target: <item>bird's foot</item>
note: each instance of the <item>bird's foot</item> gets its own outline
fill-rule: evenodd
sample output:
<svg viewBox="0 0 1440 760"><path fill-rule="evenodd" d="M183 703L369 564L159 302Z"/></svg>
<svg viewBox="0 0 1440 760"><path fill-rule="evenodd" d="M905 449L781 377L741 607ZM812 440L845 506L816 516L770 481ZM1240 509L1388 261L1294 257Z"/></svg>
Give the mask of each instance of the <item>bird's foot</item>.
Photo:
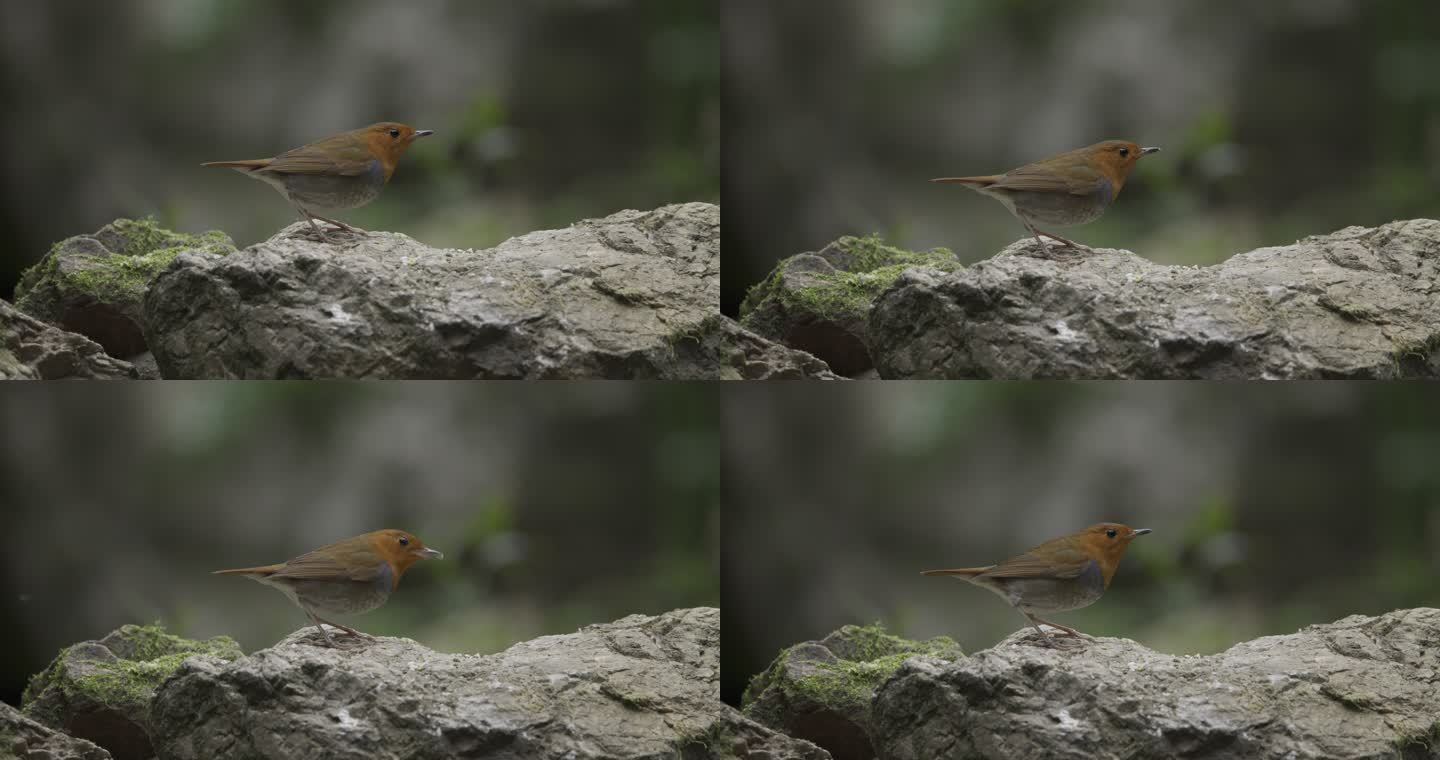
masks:
<svg viewBox="0 0 1440 760"><path fill-rule="evenodd" d="M352 628L316 617L317 622L337 628L343 631L348 635L374 641L375 637Z"/></svg>

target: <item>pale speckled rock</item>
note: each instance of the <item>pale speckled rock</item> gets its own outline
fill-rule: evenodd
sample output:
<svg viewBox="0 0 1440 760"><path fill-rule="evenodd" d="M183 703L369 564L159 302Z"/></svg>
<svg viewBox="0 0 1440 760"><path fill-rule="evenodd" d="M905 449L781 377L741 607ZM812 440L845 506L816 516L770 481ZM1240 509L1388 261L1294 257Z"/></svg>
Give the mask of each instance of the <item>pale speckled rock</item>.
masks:
<svg viewBox="0 0 1440 760"><path fill-rule="evenodd" d="M138 379L139 373L130 363L108 356L100 345L81 335L64 331L22 312L6 301L0 300L0 380L15 379L55 379L78 378L101 379Z"/></svg>
<svg viewBox="0 0 1440 760"><path fill-rule="evenodd" d="M568 634L540 637L493 655L444 654L407 639L347 640L338 648L323 646L313 628L302 629L270 648L228 664L213 658L191 658L160 689L152 706L161 757L172 759L317 757L374 760L448 758L567 758L571 760L693 758L745 756L750 747L804 747L745 722L738 712L719 702L719 609L693 608L652 616L635 615ZM802 754L778 754L773 757L808 757Z"/></svg>
<svg viewBox="0 0 1440 760"><path fill-rule="evenodd" d="M719 376L719 367L677 366L674 346L719 310L720 218L718 206L692 202L644 212L626 211L561 229L529 233L487 250L434 249L399 233L334 234L335 244L320 243L304 223L293 224L269 240L223 258L182 254L153 282L145 302L145 334L164 378L654 378Z"/></svg>
<svg viewBox="0 0 1440 760"><path fill-rule="evenodd" d="M1106 249L1076 251L1059 247L1048 257L1032 239L1016 243L995 257L951 274L921 268L907 271L875 303L870 314L870 346L882 378L1115 378L1261 379L1440 377L1440 222L1422 219L1395 222L1375 228L1351 227L1288 245L1258 249L1209 267L1165 266L1125 251Z"/></svg>
<svg viewBox="0 0 1440 760"><path fill-rule="evenodd" d="M1368 760L1440 757L1440 610L1421 608L1372 617L1356 615L1288 635L1258 638L1212 656L1163 655L1130 640L1106 638L1071 641L1060 649L1039 645L1034 632L1025 628L990 649L953 661L929 657L909 658L877 692L872 709L881 755L889 760L930 760L945 757L997 760L1024 757L1064 760L1107 760L1269 758L1295 760Z"/></svg>
<svg viewBox="0 0 1440 760"><path fill-rule="evenodd" d="M71 737L27 717L10 705L0 702L0 758L15 758L19 760L111 760L111 755L103 749L88 741Z"/></svg>

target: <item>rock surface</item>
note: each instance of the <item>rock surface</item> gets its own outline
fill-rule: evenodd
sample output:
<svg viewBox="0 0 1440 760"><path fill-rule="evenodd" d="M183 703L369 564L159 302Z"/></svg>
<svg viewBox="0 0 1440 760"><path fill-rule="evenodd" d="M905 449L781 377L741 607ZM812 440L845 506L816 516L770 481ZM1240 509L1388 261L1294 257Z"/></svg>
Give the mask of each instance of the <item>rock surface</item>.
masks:
<svg viewBox="0 0 1440 760"><path fill-rule="evenodd" d="M372 641L343 640L340 648L325 647L313 628L302 629L272 647L231 663L207 657L190 658L158 692L153 707L161 757L178 760L224 757L265 758L489 758L500 760L527 758L700 758L738 756L824 759L814 748L753 725L719 700L719 610L699 607L652 616L635 615L570 634L541 637L490 656L437 653L407 639L382 638Z"/></svg>
<svg viewBox="0 0 1440 760"><path fill-rule="evenodd" d="M35 676L27 686L22 702L25 715L47 726L104 747L116 760L147 760L154 755L150 733L149 707L156 688L188 657L198 654L233 659L242 655L236 641L224 636L197 642L168 634L158 627L127 625L98 641L81 642L64 649L46 670Z"/></svg>
<svg viewBox="0 0 1440 760"><path fill-rule="evenodd" d="M882 378L1165 378L1254 379L1440 377L1440 221L1398 221L1375 228L1352 227L1287 245L1254 250L1209 267L1164 266L1120 250L1077 251L1060 248L1048 257L1032 239L1016 243L991 259L952 273L920 268L907 271L874 303L869 324L872 353Z"/></svg>
<svg viewBox="0 0 1440 760"><path fill-rule="evenodd" d="M808 353L772 341L744 328L739 322L722 315L712 315L694 331L675 341L670 349L674 355L674 370L665 374L672 379L764 380L779 379L844 379L835 374L824 362Z"/></svg>
<svg viewBox="0 0 1440 760"><path fill-rule="evenodd" d="M817 356L839 375L851 377L873 368L869 344L869 314L873 301L906 269L923 266L949 271L961 268L953 253L945 248L916 253L885 245L874 236L865 238L843 237L816 253L804 253L782 260L765 280L751 289L741 307L742 325L765 337Z"/></svg>
<svg viewBox="0 0 1440 760"><path fill-rule="evenodd" d="M380 232L336 236L334 245L317 241L307 225L297 222L267 241L224 258L183 253L153 282L145 301L146 338L166 378L654 378L718 376L718 368L679 364L674 348L719 310L720 218L718 206L694 202L644 212L626 211L559 230L533 232L486 250L436 249L399 234Z"/></svg>
<svg viewBox="0 0 1440 760"><path fill-rule="evenodd" d="M177 233L160 227L152 220L117 219L92 235L75 236L55 244L48 254L22 275L16 291L16 306L23 312L68 331L78 333L98 342L110 356L127 359L147 351L142 326L142 302L151 280L181 252L194 251L215 256L235 252L233 241L222 232L214 231L198 234Z"/></svg>
<svg viewBox="0 0 1440 760"><path fill-rule="evenodd" d="M10 705L0 702L0 758L15 758L19 760L110 760L112 756L103 749L86 740L73 738L27 717Z"/></svg>
<svg viewBox="0 0 1440 760"><path fill-rule="evenodd" d="M1125 639L1080 640L1055 648L1039 645L1037 634L1027 628L992 648L954 661L925 656L908 659L877 692L872 708L879 755L890 760L1049 758L1081 760L1145 760L1151 758L1285 758L1293 760L1440 758L1440 609L1412 609L1375 617L1353 616L1288 635L1259 638L1210 657L1164 655Z"/></svg>
<svg viewBox="0 0 1440 760"><path fill-rule="evenodd" d="M6 301L0 300L0 380L85 378L94 379L138 379L138 372L130 363L108 356L100 345L81 335L64 331L22 312Z"/></svg>
<svg viewBox="0 0 1440 760"><path fill-rule="evenodd" d="M846 626L819 641L804 642L786 649L766 671L752 680L743 698L745 714L768 726L823 747L837 760L872 760L875 755L870 707L875 689L885 682L906 659L920 654L951 658L964 656L957 643L945 636L919 643L888 635L879 626Z"/></svg>

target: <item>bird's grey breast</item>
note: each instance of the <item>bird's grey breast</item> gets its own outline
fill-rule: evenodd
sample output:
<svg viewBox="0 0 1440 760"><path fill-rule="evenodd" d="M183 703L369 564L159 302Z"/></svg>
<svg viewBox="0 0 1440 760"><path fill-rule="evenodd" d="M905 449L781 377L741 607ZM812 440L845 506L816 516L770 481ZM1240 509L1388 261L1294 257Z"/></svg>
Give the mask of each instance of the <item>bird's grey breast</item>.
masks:
<svg viewBox="0 0 1440 760"><path fill-rule="evenodd" d="M1105 590L1103 576L1099 563L1091 559L1076 578L1018 578L1010 580L1008 590L1014 606L1030 612L1056 612L1077 609L1088 606L1098 600Z"/></svg>
<svg viewBox="0 0 1440 760"><path fill-rule="evenodd" d="M303 605L319 612L339 614L352 614L370 611L386 603L393 586L393 572L389 563L382 563L375 579L368 581L295 579L292 583L296 596Z"/></svg>
<svg viewBox="0 0 1440 760"><path fill-rule="evenodd" d="M373 159L363 173L356 175L286 174L284 182L291 199L305 208L345 209L360 207L374 200L385 186L384 167L378 159Z"/></svg>
<svg viewBox="0 0 1440 760"><path fill-rule="evenodd" d="M1032 221L1057 226L1073 226L1087 223L1101 217L1114 198L1113 183L1107 178L1101 177L1093 191L1083 194L1056 192L1011 191L1016 209Z"/></svg>

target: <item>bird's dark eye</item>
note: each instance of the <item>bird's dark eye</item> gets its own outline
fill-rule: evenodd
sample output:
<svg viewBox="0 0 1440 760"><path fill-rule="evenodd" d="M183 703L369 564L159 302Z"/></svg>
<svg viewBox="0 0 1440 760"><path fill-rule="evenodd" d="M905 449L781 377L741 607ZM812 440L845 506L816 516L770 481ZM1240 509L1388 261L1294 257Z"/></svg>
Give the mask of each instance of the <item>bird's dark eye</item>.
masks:
<svg viewBox="0 0 1440 760"><path fill-rule="evenodd" d="M1129 154L1129 149L1125 147L1118 148L1118 152L1121 157L1127 157Z"/></svg>
<svg viewBox="0 0 1440 760"><path fill-rule="evenodd" d="M401 546L408 546L409 542L408 537L403 536L398 539Z"/></svg>
<svg viewBox="0 0 1440 760"><path fill-rule="evenodd" d="M391 128L389 131L389 135L393 138L398 138L400 135L400 131L396 128Z"/></svg>
<svg viewBox="0 0 1440 760"><path fill-rule="evenodd" d="M1112 528L1106 530L1106 534L1108 538L1115 538L1117 534L1116 530Z"/></svg>

